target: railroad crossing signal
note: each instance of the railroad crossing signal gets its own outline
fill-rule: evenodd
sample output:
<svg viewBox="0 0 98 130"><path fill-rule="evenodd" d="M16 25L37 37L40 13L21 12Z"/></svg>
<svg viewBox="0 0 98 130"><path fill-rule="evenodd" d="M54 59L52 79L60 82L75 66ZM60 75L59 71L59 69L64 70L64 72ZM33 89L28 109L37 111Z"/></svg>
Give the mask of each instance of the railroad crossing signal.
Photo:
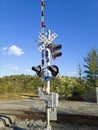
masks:
<svg viewBox="0 0 98 130"><path fill-rule="evenodd" d="M62 55L62 52L58 52L58 49L59 51L62 47L61 44L54 44L53 41L57 36L56 32L55 34L54 32L51 36L50 34L50 32L48 29L48 34L46 38L43 33L39 35L40 41L39 40L40 45L38 49L38 50L42 52L42 60L43 62L44 55L44 51L45 49L45 54L47 65L43 67L44 66L38 65L37 67L35 66L32 67L32 71L33 69L39 77L42 77L42 86L39 90L39 97L44 100L46 101L47 115L47 125L46 129L43 130L51 130L50 121L51 120L57 120L57 111L56 107L58 106L58 94L56 93L50 93L50 84L51 76L56 77L59 75L59 70L58 66L54 65L50 65L51 61L50 63L50 54L52 54L52 58L54 59ZM45 82L43 81L47 82L47 88L44 88L43 82Z"/></svg>

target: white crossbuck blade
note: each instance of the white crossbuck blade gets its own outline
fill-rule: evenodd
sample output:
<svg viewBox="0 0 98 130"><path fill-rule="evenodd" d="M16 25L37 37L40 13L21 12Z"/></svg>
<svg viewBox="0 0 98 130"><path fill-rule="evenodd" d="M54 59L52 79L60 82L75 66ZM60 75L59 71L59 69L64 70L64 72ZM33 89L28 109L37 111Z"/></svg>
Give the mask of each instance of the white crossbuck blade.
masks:
<svg viewBox="0 0 98 130"><path fill-rule="evenodd" d="M58 36L56 35L58 34L54 33L48 38L46 37L42 34L39 35L39 37L42 42L42 43L38 49L40 51L41 51L46 48L44 47L52 43L52 41Z"/></svg>

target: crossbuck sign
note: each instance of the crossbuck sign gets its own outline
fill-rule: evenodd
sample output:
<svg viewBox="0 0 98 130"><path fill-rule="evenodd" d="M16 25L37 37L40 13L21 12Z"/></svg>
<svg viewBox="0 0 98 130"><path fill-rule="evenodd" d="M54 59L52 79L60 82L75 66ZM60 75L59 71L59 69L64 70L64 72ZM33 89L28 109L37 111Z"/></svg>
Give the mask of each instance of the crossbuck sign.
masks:
<svg viewBox="0 0 98 130"><path fill-rule="evenodd" d="M56 35L58 34L54 33L48 38L46 37L42 34L39 35L39 37L41 41L39 42L43 43L39 46L38 50L41 51L45 49L45 45L46 46L52 43L52 41L58 36Z"/></svg>

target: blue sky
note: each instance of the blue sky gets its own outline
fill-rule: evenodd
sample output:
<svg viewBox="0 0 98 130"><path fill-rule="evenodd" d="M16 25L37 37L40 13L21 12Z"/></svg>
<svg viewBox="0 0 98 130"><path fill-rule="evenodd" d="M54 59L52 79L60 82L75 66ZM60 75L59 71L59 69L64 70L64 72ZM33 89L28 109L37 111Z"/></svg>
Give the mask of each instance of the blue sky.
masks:
<svg viewBox="0 0 98 130"><path fill-rule="evenodd" d="M83 65L84 63L83 57L86 57L88 52L94 47L98 48L98 0L45 0L45 33L49 28L51 31L51 33L57 33L58 37L54 40L54 43L61 43L63 47L62 48L61 52L62 50L63 55L55 60L53 61L51 58L51 64L55 64L59 67L60 71L60 74L66 76L77 76L78 67L78 63L79 64ZM0 77L7 75L20 74L29 74L33 75L35 74L31 69L32 66L41 64L41 54L39 50L38 52L38 44L35 42L40 39L38 37L41 32L41 0L0 0Z"/></svg>

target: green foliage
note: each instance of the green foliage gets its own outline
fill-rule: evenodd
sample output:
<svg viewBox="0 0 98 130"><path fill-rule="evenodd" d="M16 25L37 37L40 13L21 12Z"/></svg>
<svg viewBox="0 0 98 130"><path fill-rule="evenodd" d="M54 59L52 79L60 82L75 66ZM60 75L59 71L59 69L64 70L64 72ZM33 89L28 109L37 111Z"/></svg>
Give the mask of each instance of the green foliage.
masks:
<svg viewBox="0 0 98 130"><path fill-rule="evenodd" d="M41 78L37 76L25 75L14 75L10 76L7 76L0 78L0 94L11 93L9 94L25 93L34 94L38 94L38 89L41 85ZM63 77L53 78L52 77L51 84L51 90L52 92L56 92L59 93L60 96L63 96L63 98L67 99L71 97L74 97L76 95L79 97L76 99L83 98L83 94L88 91L87 86L87 84L85 84L84 80L83 80L79 78L71 77L61 76ZM45 86L48 84L44 83L44 87Z"/></svg>
<svg viewBox="0 0 98 130"><path fill-rule="evenodd" d="M73 94L77 94L79 97L83 97L83 94L85 90L83 89L85 89L84 85L85 87L84 81L82 79L69 77L66 77L62 76L64 77L60 77L58 78L52 79L51 84L51 91L55 91L56 92L60 94L58 95L61 95L65 98L73 97L75 95Z"/></svg>
<svg viewBox="0 0 98 130"><path fill-rule="evenodd" d="M7 76L0 78L0 94L9 93L27 93L38 94L38 87L42 86L41 85L41 78L37 77L39 76L23 75L23 74L21 75L17 75ZM59 93L59 94L64 96L66 98L73 96L74 92L78 93L82 95L81 93L83 92L83 86L81 86L81 85L83 81L81 82L80 83L80 79L76 78L66 77L60 77L56 78L52 78L51 83L51 91L53 91Z"/></svg>
<svg viewBox="0 0 98 130"><path fill-rule="evenodd" d="M86 58L84 58L85 63L84 66L86 69L84 72L86 75L86 77L85 77L87 81L87 83L89 86L96 87L96 83L98 79L98 53L97 49L92 49L88 54Z"/></svg>
<svg viewBox="0 0 98 130"><path fill-rule="evenodd" d="M38 88L40 85L41 80L40 78L36 76L24 75L14 75L10 76L6 76L1 78L0 81L0 94L7 93L24 93L22 92L27 93L37 93Z"/></svg>

